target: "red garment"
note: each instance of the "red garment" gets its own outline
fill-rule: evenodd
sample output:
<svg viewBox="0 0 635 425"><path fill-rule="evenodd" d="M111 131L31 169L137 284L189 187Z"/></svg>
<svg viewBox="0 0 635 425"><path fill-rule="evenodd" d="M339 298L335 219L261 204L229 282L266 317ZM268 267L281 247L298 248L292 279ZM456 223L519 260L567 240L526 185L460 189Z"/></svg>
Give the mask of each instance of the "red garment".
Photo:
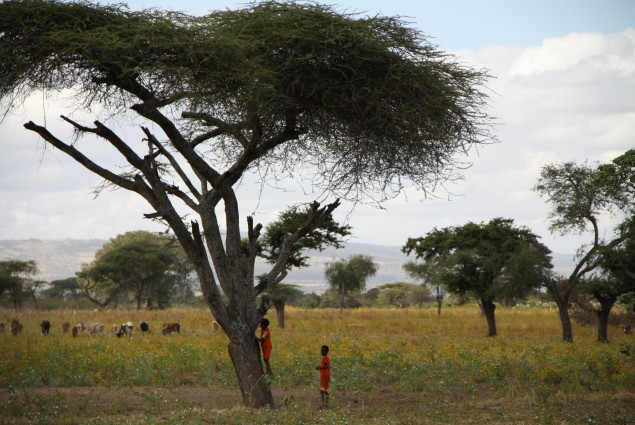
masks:
<svg viewBox="0 0 635 425"><path fill-rule="evenodd" d="M329 394L328 393L330 381L330 360L327 354L322 358L320 365L320 392Z"/></svg>
<svg viewBox="0 0 635 425"><path fill-rule="evenodd" d="M269 328L264 328L266 329L261 328L260 335L261 341L260 339L261 348L263 353L263 357L266 361L270 359L270 355L272 350L271 335Z"/></svg>

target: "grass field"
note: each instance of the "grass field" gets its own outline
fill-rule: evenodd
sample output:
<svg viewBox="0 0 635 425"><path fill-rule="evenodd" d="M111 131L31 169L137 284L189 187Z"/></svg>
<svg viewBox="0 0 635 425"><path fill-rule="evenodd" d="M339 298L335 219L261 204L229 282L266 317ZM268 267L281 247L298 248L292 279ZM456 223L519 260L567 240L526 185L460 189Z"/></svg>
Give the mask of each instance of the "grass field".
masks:
<svg viewBox="0 0 635 425"><path fill-rule="evenodd" d="M436 424L635 424L635 337L610 327L610 344L597 344L595 327L574 326L574 344L563 343L555 309L499 309L497 313L498 337L486 338L486 323L475 306L446 308L439 318L435 309L402 309L310 310L287 308L286 329L278 329L273 318L272 387L276 408L256 410L242 408L240 394L227 350L227 336L213 331L208 309L174 309L163 311L53 311L49 312L0 310L0 319L7 324L14 316L24 324L24 331L15 338L8 331L0 335L0 424L54 423L131 424ZM319 364L321 344L329 344L332 364L332 401L330 409L320 410L315 365ZM81 334L76 339L62 332L62 322L69 321L73 324L92 320L103 322L107 333L101 337ZM148 321L155 333L118 339L108 331L113 323ZM160 324L179 321L182 331L176 335L161 336ZM53 326L49 338L40 336L39 321L48 318Z"/></svg>

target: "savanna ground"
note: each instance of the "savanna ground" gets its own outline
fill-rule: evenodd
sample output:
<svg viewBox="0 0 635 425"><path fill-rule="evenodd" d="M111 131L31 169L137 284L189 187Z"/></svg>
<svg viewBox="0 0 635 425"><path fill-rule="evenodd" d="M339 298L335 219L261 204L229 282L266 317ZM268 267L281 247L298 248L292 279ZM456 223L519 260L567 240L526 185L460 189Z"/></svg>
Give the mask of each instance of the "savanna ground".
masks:
<svg viewBox="0 0 635 425"><path fill-rule="evenodd" d="M249 409L242 407L240 394L227 351L227 336L213 331L208 309L173 309L165 311L23 311L0 310L0 319L7 324L14 316L24 323L24 331L15 338L8 331L0 335L0 424L14 424L362 424L635 424L635 336L622 334L617 327L610 327L610 344L597 344L595 326L574 326L574 344L563 343L556 310L548 308L497 309L498 338L487 338L485 321L475 306L446 308L438 318L434 309L406 309L310 310L287 308L286 329L279 329L272 319L274 377L271 383L276 407L269 409ZM332 396L330 409L319 409L318 375L315 367L320 361L320 345L329 344L332 364ZM106 335L89 337L85 333L76 338L62 332L62 321L74 323L96 320L105 325ZM149 335L118 338L108 331L113 323L148 321L154 332ZM160 330L162 322L180 322L181 334L162 336ZM39 321L48 318L53 325L49 338L40 336Z"/></svg>

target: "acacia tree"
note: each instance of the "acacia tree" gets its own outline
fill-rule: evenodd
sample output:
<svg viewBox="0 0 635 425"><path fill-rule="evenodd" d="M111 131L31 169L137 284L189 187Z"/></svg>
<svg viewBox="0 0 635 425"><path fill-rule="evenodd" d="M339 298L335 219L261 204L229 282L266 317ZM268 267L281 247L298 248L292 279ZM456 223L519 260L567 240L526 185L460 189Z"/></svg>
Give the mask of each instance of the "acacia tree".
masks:
<svg viewBox="0 0 635 425"><path fill-rule="evenodd" d="M287 300L291 295L298 295L293 286L280 287L280 282L285 279L290 269L308 267L308 257L302 253L307 250L323 251L327 246L332 246L337 249L342 248L343 238L350 235L351 226L341 225L334 220L332 215L328 215L318 226L298 240L290 250L286 263L286 267L270 285L271 289L266 291L275 309L279 327L284 328L284 311ZM261 241L257 242L257 256L266 259L268 263L275 265L284 246L285 240L307 221L311 212L311 207L301 208L294 206L279 214L278 219L267 225L264 230ZM244 245L248 248L248 241L244 241ZM267 278L263 275L260 279Z"/></svg>
<svg viewBox="0 0 635 425"><path fill-rule="evenodd" d="M448 262L448 258L438 258L434 259L430 258L425 262L417 262L411 261L404 263L403 268L411 278L423 281L423 285L428 285L434 288L435 295L435 299L437 303L437 314L441 316L442 305L445 294L443 280L443 276L454 266ZM402 251L409 253L412 252L402 249Z"/></svg>
<svg viewBox="0 0 635 425"><path fill-rule="evenodd" d="M337 11L329 5L266 1L237 10L214 11L202 17L156 10L132 11L122 4L105 6L86 2L28 0L0 2L0 99L10 108L35 90L53 94L63 90L88 111L103 110L108 119L85 124L69 116L61 117L77 134L69 141L51 132L45 125L29 122L24 126L110 184L138 194L149 203L147 218L160 220L171 228L196 269L205 299L214 317L229 337L229 350L245 405L253 406L274 405L252 337L267 307L254 301L283 274L295 242L318 226L343 200L380 202L399 193L406 183L427 192L442 180L458 178L464 165L459 159L473 145L491 141L491 118L485 113L487 97L482 86L489 76L486 71L461 65L455 58L430 44L423 34L394 17L366 17ZM246 223L249 245L247 253L240 246L245 217L240 214L237 192L242 177L257 170L264 179L296 172L309 180L321 199L339 198L324 206L314 202L306 221L286 240L275 263L262 281L254 285L254 265L261 226L247 216ZM104 142L119 154L122 164L105 166L81 144L86 137ZM138 133L117 133L113 123L130 122L131 114L140 125Z"/></svg>
<svg viewBox="0 0 635 425"><path fill-rule="evenodd" d="M145 300L148 307L152 306L151 300L157 300L159 308L164 308L169 305L170 294L179 279L175 279L176 265L180 266L179 257L180 246L174 242L174 238L166 235L159 235L145 231L132 231L118 236L107 242L95 255L95 260L90 264L84 266L78 275L79 281L87 298L104 308L110 304L117 305L117 297L131 295L135 302L138 311ZM188 274L187 268L178 272Z"/></svg>
<svg viewBox="0 0 635 425"><path fill-rule="evenodd" d="M609 316L613 306L620 296L630 293L635 292L635 216L629 221L628 237L620 247L603 256L600 268L604 271L603 275L592 278L582 282L582 291L591 295L599 302L600 306L598 312L598 342L608 342L608 328Z"/></svg>
<svg viewBox="0 0 635 425"><path fill-rule="evenodd" d="M23 294L28 289L27 284L31 282L30 277L38 273L38 268L35 261L8 260L0 262L0 295L3 291L7 291L16 310L21 310ZM37 307L37 301L34 295L35 290L34 288L32 294Z"/></svg>
<svg viewBox="0 0 635 425"><path fill-rule="evenodd" d="M344 300L347 295L353 292L361 291L365 288L367 279L375 275L377 271L378 267L370 256L358 254L345 259L342 259L327 263L325 267L325 277L332 290L336 292L339 297L339 306L342 310L345 304Z"/></svg>
<svg viewBox="0 0 635 425"><path fill-rule="evenodd" d="M549 214L551 231L563 235L589 233L589 242L581 246L576 253L576 264L570 275L564 279L554 278L547 281L546 286L558 306L562 329L563 341L573 342L572 324L569 313L569 304L572 293L583 277L600 266L607 255L619 248L628 237L629 227L627 217L631 216L635 210L635 149L628 151L606 164L578 164L573 162L550 164L542 167L539 180L533 189L548 200L552 205L552 210ZM602 237L609 229L601 225L601 218L606 215L623 219L606 239Z"/></svg>
<svg viewBox="0 0 635 425"><path fill-rule="evenodd" d="M461 226L433 230L423 237L409 238L402 250L409 255L412 251L418 259L433 263L453 264L451 268L444 268L442 279L449 292L464 295L470 293L476 296L479 300L488 324L488 335L494 337L497 333L495 319L495 301L521 297L543 284L551 265L548 248L538 241L538 237L525 227L515 227L511 219L496 218L487 223L476 224L471 222Z"/></svg>

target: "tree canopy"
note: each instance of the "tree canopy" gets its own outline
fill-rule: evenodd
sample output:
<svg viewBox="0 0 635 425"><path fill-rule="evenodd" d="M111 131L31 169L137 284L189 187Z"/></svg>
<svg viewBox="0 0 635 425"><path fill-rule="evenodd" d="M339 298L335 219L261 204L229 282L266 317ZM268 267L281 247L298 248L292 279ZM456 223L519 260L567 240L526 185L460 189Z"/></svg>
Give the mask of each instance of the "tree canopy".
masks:
<svg viewBox="0 0 635 425"><path fill-rule="evenodd" d="M495 218L488 222L478 224L470 222L462 226L435 229L423 237L409 238L402 250L407 254L414 253L416 257L425 261L439 262L453 266L441 269L444 286L452 293L461 294L471 293L479 299L488 321L490 337L496 335L494 308L494 301L524 297L529 291L542 285L547 277L551 265L550 252L527 227L515 227L512 219Z"/></svg>
<svg viewBox="0 0 635 425"><path fill-rule="evenodd" d="M345 296L352 292L364 290L367 279L375 275L378 269L378 265L373 261L372 257L365 255L357 254L345 259L340 259L326 264L324 274L329 285L339 296L340 309L344 307L344 300Z"/></svg>
<svg viewBox="0 0 635 425"><path fill-rule="evenodd" d="M85 265L78 275L80 285L88 298L102 307L106 307L110 304L117 305L119 297L130 297L135 300L137 309L145 302L145 306L152 308L155 301L160 309L169 306L172 290L182 278L176 276L180 273L188 274L192 268L179 269L179 258L183 256L181 248L172 236L158 235L144 231L134 231L117 236L106 243L95 255L95 259L91 264Z"/></svg>
<svg viewBox="0 0 635 425"><path fill-rule="evenodd" d="M435 48L422 33L395 17L365 16L337 11L334 7L313 3L264 1L236 10L213 11L201 17L157 10L131 11L124 5L102 5L81 1L74 2L25 0L0 2L0 103L6 111L33 92L55 94L64 90L85 111L100 111L106 119L87 124L67 115L61 117L76 133L76 139L62 140L45 126L31 121L24 126L113 186L134 192L146 200L151 210L145 217L163 221L172 229L196 270L209 308L230 339L229 351L235 366L244 402L251 406L274 405L270 390L265 385L257 347L253 347L253 335L267 307L256 307L256 299L278 281L297 241L313 230L341 204L338 198L329 204L311 203L307 220L286 239L275 263L260 284L254 285L254 265L262 226L247 217L248 250L241 245L243 221L236 192L244 174L257 171L265 183L295 171L297 179L308 178L319 200L330 196L353 201L382 200L395 195L407 184L428 192L436 183L459 176L467 150L492 139L484 86L489 73L460 64L455 57ZM115 167L101 165L99 157L91 157L81 140L87 138L103 141L117 153L122 162ZM116 130L123 121L139 123L139 131L127 133Z"/></svg>
<svg viewBox="0 0 635 425"><path fill-rule="evenodd" d="M36 262L32 260L27 261L19 260L0 261L0 295L7 291L16 310L21 309L22 307L23 293L29 289L26 284L31 281L30 276L38 274L38 267Z"/></svg>
<svg viewBox="0 0 635 425"><path fill-rule="evenodd" d="M565 281L559 282L556 278L547 282L547 287L558 305L563 331L563 340L573 342L572 328L568 310L569 299L574 289L585 275L592 272L602 264L605 258L621 246L633 231L632 221L635 216L635 148L604 164L596 164L570 162L549 164L542 167L539 180L533 188L553 206L549 215L551 231L563 234L581 234L588 231L589 240L578 249L575 268ZM617 225L612 229L606 225L607 216L617 220Z"/></svg>

